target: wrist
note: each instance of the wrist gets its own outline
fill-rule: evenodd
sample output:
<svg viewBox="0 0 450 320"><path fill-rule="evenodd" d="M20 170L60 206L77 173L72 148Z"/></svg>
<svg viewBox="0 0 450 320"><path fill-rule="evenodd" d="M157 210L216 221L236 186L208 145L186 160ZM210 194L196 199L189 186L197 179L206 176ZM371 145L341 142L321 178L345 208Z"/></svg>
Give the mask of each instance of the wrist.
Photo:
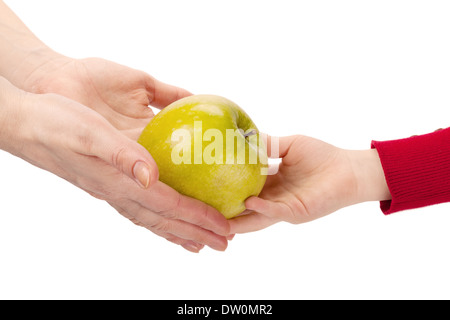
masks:
<svg viewBox="0 0 450 320"><path fill-rule="evenodd" d="M28 61L29 65L24 71L21 75L20 85L19 87L24 90L33 93L50 93L47 89L47 85L52 74L57 69L73 60L73 59L59 54L55 52L50 52L41 53L41 57L36 57L34 61Z"/></svg>
<svg viewBox="0 0 450 320"><path fill-rule="evenodd" d="M0 69L2 75L17 87L28 92L39 93L43 93L40 87L47 74L58 68L62 65L68 62L69 58L57 53L49 48L44 46L38 46L32 47L17 49L16 56L8 61L8 66L2 66Z"/></svg>
<svg viewBox="0 0 450 320"><path fill-rule="evenodd" d="M348 151L352 166L356 183L355 203L359 203L367 201L382 201L391 199L391 195L385 179L384 171L377 151L373 149L366 150Z"/></svg>
<svg viewBox="0 0 450 320"><path fill-rule="evenodd" d="M0 1L0 75L17 87L27 91L31 91L33 83L45 69L61 63L61 60L65 58L51 49L35 36L4 2Z"/></svg>

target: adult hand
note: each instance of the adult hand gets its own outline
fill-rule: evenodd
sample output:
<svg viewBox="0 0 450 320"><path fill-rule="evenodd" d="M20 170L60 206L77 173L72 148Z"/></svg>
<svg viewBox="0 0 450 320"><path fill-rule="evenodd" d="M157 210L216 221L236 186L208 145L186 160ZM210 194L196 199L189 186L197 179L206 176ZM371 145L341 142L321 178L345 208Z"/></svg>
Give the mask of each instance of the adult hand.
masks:
<svg viewBox="0 0 450 320"><path fill-rule="evenodd" d="M249 213L230 220L231 233L241 233L259 230L281 221L285 221L296 224L310 221L324 216L346 206L366 201L377 200L385 200L390 198L390 194L386 184L382 167L376 150L344 150L319 140L304 136L297 135L286 137L269 137L268 147L268 156L279 155L282 160L275 175L269 175L265 185L259 197L252 197L246 200L246 207ZM277 143L271 143L271 139L278 139L279 150L271 150L270 146Z"/></svg>
<svg viewBox="0 0 450 320"><path fill-rule="evenodd" d="M10 81L0 78L0 91L16 93L0 96L6 106L16 100L16 108L5 109L0 103L0 147L66 179L95 196L106 200L114 207L133 221L192 251L198 251L205 244L222 251L226 246L226 239L222 235L228 234L229 223L215 210L197 201L182 196L157 180L157 169L147 151L135 142L144 127L153 115L149 104L160 108L184 96L189 95L188 91L164 84L143 72L100 59L87 59L77 60L66 57L52 50L35 36L4 2L0 1L0 75ZM36 93L57 93L40 95L26 94L10 84L26 91ZM140 188L130 177L136 181L145 188Z"/></svg>
<svg viewBox="0 0 450 320"><path fill-rule="evenodd" d="M27 91L38 93L56 93L67 97L93 109L99 113L118 129L134 140L138 138L143 129L154 115L149 105L159 108L162 108L183 97L190 95L188 91L162 82L142 71L137 70L100 58L75 59L48 53L48 59L24 79L22 87Z"/></svg>
<svg viewBox="0 0 450 320"><path fill-rule="evenodd" d="M224 250L227 245L226 236L229 230L229 223L219 212L201 202L181 195L166 185L158 181L157 168L151 156L141 145L122 134L100 115L84 105L56 94L30 94L16 88L0 76L0 148L18 156L39 167L49 171L65 179L96 197L107 201L121 213L134 222L145 227L168 240L181 245L188 250L198 252L205 244L216 250Z"/></svg>
<svg viewBox="0 0 450 320"><path fill-rule="evenodd" d="M0 0L0 66L0 76L4 77L17 87L29 92L38 93L56 93L76 101L97 111L115 127L136 141L140 133L154 114L148 105L161 108L178 99L191 94L185 90L162 83L144 72L124 66L100 58L73 59L56 52L50 48L32 33L27 27L4 2Z"/></svg>

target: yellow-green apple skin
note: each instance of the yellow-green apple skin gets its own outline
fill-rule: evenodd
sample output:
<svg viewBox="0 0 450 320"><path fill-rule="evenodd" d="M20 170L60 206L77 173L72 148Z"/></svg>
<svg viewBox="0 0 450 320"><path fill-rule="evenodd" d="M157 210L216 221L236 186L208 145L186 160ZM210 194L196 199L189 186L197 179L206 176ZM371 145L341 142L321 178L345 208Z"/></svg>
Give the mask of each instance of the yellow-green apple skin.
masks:
<svg viewBox="0 0 450 320"><path fill-rule="evenodd" d="M193 95L176 101L165 108L154 117L145 128L137 141L146 148L157 163L160 180L182 194L198 199L214 207L228 219L236 216L245 210L244 201L251 196L257 196L261 191L266 180L267 164L267 155L264 143L259 138L259 132L256 126L247 114L237 105L228 99L214 95ZM236 133L232 138L231 133Z"/></svg>

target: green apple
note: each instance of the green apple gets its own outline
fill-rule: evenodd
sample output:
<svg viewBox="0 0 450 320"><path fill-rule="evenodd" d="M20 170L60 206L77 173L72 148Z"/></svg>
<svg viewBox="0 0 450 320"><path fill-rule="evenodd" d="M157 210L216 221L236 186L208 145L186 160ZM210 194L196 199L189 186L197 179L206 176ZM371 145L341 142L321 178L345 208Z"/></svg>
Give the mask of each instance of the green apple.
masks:
<svg viewBox="0 0 450 320"><path fill-rule="evenodd" d="M183 194L200 200L214 207L228 219L234 217L245 210L244 201L251 196L256 196L261 192L267 176L267 154L265 145L260 137L258 129L244 110L228 99L214 95L193 95L174 102L158 113L149 123L143 131L138 141L142 145L148 150L158 165L160 180Z"/></svg>

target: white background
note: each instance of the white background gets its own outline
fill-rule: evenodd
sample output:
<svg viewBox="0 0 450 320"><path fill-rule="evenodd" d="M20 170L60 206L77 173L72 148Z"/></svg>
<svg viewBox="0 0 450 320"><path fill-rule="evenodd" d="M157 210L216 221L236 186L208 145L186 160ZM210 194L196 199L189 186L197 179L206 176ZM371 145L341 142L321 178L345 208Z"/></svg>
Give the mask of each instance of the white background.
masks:
<svg viewBox="0 0 450 320"><path fill-rule="evenodd" d="M446 1L212 1L208 0L118 1L65 0L15 1L5 1L42 40L55 50L75 58L98 56L148 72L160 80L200 93L218 94L233 100L247 111L261 130L276 135L304 134L350 149L368 149L371 141L401 138L449 126L450 86L450 3ZM236 236L224 253L205 248L200 254L192 254L125 219L105 203L95 199L65 181L6 153L0 151L0 298L79 299L450 299L450 206L446 204L383 216L376 201L352 206L310 223L301 225L282 223L258 232Z"/></svg>

